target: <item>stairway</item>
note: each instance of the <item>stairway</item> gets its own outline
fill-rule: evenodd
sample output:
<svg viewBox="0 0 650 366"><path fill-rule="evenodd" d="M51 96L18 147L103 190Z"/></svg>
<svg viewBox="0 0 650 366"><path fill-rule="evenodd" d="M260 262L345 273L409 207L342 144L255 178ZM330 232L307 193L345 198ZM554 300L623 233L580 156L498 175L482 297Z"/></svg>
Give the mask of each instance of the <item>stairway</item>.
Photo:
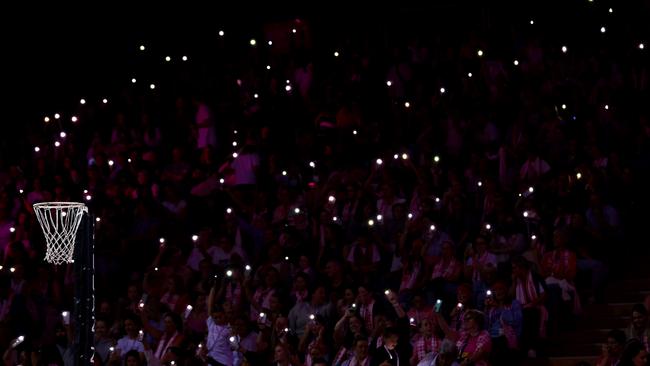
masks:
<svg viewBox="0 0 650 366"><path fill-rule="evenodd" d="M615 279L610 280L605 293L605 304L584 305L583 313L577 323L576 330L565 332L549 340L548 348L549 354L549 365L556 366L575 366L578 362L585 361L594 366L596 361L601 352L601 346L606 340L606 333L613 329L623 329L629 325L633 304L643 302L644 298L650 293L650 267L646 264L650 262L650 254L634 258L624 272L617 275Z"/></svg>

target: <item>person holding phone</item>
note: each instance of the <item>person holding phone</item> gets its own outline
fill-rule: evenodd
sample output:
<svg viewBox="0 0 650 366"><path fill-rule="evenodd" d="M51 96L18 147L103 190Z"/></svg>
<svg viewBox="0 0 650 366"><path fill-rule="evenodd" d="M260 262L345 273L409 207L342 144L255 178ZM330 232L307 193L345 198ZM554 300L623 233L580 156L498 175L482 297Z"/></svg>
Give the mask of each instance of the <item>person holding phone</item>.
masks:
<svg viewBox="0 0 650 366"><path fill-rule="evenodd" d="M126 354L132 351L136 351L140 358L141 363L145 360L144 353L144 345L140 337L139 328L139 324L136 317L131 316L126 318L123 322L124 330L126 334L117 341L114 354L120 357L125 357Z"/></svg>
<svg viewBox="0 0 650 366"><path fill-rule="evenodd" d="M223 308L215 304L216 281L215 284L211 289L207 301L207 305L211 312L211 316L206 319L208 330L208 334L206 344L206 348L208 363L213 366L232 366L233 362L233 352L232 352L229 339L231 335L231 329L227 322L225 313Z"/></svg>

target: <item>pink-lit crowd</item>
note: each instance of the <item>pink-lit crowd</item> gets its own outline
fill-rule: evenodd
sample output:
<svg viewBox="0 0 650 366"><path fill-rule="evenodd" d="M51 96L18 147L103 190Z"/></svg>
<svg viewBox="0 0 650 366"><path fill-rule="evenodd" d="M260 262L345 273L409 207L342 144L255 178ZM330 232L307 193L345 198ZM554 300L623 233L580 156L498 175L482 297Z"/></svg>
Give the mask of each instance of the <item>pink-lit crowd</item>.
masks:
<svg viewBox="0 0 650 366"><path fill-rule="evenodd" d="M649 58L634 47L620 52L607 44L592 52L563 52L543 34L507 35L508 46L495 47L497 36L472 32L452 41L426 33L389 40L377 48L367 34L352 35L336 56L315 37L319 29L302 19L292 42L282 51L247 50L204 65L203 75L180 67L167 79L177 81L174 87L158 87L155 93L124 89L108 102L76 106L77 124L58 124L67 133L57 148L49 140L61 131L51 125L35 129L25 140L25 152L15 159L0 157L0 347L5 365L73 365L76 355L74 324L62 321L61 312L73 310L74 280L72 265L53 266L43 261L45 241L31 205L40 201L84 201L95 219L95 365L213 365L344 366L517 365L549 356L555 336L575 329L586 307L607 302L608 284L615 272L642 269L637 256L648 255L631 240L645 223L636 213L646 202L650 163ZM598 365L645 365L649 344L648 300L641 295L629 312L629 327L608 332Z"/></svg>

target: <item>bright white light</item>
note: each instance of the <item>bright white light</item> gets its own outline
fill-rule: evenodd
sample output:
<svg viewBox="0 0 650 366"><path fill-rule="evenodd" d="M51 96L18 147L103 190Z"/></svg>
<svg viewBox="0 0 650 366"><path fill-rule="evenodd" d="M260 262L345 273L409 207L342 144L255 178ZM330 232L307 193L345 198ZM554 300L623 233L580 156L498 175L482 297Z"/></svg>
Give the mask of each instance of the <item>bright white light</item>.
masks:
<svg viewBox="0 0 650 366"><path fill-rule="evenodd" d="M86 195L85 198L88 202L89 201L92 199L92 196L90 195Z"/></svg>
<svg viewBox="0 0 650 366"><path fill-rule="evenodd" d="M9 271L12 273L16 272L15 271L15 268L14 267L10 267Z"/></svg>
<svg viewBox="0 0 650 366"><path fill-rule="evenodd" d="M532 193L534 192L534 187L530 186L528 189L529 192Z"/></svg>
<svg viewBox="0 0 650 366"><path fill-rule="evenodd" d="M576 177L578 180L582 178L582 174L578 172L576 175Z"/></svg>
<svg viewBox="0 0 650 366"><path fill-rule="evenodd" d="M223 37L225 33L224 32L223 30L220 30L218 33L219 36Z"/></svg>
<svg viewBox="0 0 650 366"><path fill-rule="evenodd" d="M437 155L435 155L433 159L434 161L434 162L438 163L440 161L440 157Z"/></svg>
<svg viewBox="0 0 650 366"><path fill-rule="evenodd" d="M638 48L641 50L645 49L644 48L644 44L643 43L639 43Z"/></svg>
<svg viewBox="0 0 650 366"><path fill-rule="evenodd" d="M376 160L376 164L378 165L382 165L383 164L383 160L379 158Z"/></svg>
<svg viewBox="0 0 650 366"><path fill-rule="evenodd" d="M232 144L233 147L236 147L238 145L236 141L233 141Z"/></svg>
<svg viewBox="0 0 650 366"><path fill-rule="evenodd" d="M152 83L153 84L149 84L151 85L149 86L151 90L155 89L156 87L156 85Z"/></svg>
<svg viewBox="0 0 650 366"><path fill-rule="evenodd" d="M383 220L383 215L379 214L377 216L376 214L376 219L378 222Z"/></svg>
<svg viewBox="0 0 650 366"><path fill-rule="evenodd" d="M368 226L372 227L373 225L374 227L374 220L370 219L368 221Z"/></svg>
<svg viewBox="0 0 650 366"><path fill-rule="evenodd" d="M482 187L483 183L480 181L477 182L478 187Z"/></svg>
<svg viewBox="0 0 650 366"><path fill-rule="evenodd" d="M232 208L227 208L226 211L227 214L231 214L232 212Z"/></svg>
<svg viewBox="0 0 650 366"><path fill-rule="evenodd" d="M233 273L232 270L227 270L226 273L227 276L230 277L231 277Z"/></svg>
<svg viewBox="0 0 650 366"><path fill-rule="evenodd" d="M531 240L536 240L537 236L536 238L536 235L532 234L534 235L531 235Z"/></svg>
<svg viewBox="0 0 650 366"><path fill-rule="evenodd" d="M333 216L332 219L332 221L336 222L338 219L336 216Z"/></svg>
<svg viewBox="0 0 650 366"><path fill-rule="evenodd" d="M54 147L60 147L60 145L61 145L59 141L57 141L59 140L55 141L54 145L56 146Z"/></svg>
<svg viewBox="0 0 650 366"><path fill-rule="evenodd" d="M608 11L609 13L613 13L613 8L609 8Z"/></svg>
<svg viewBox="0 0 650 366"><path fill-rule="evenodd" d="M108 102L108 99L104 98L103 100L102 98L102 103L105 104L109 103Z"/></svg>
<svg viewBox="0 0 650 366"><path fill-rule="evenodd" d="M386 84L388 87L392 86L392 81L388 80L387 82L386 80Z"/></svg>
<svg viewBox="0 0 650 366"><path fill-rule="evenodd" d="M55 119L59 119L60 118L60 114L59 113L55 113L54 116Z"/></svg>
<svg viewBox="0 0 650 366"><path fill-rule="evenodd" d="M24 190L23 189L19 189L19 194L23 194Z"/></svg>
<svg viewBox="0 0 650 366"><path fill-rule="evenodd" d="M160 237L162 238L159 239L159 243L162 244L166 243L165 242L165 238Z"/></svg>
<svg viewBox="0 0 650 366"><path fill-rule="evenodd" d="M46 123L50 122L50 118L47 116L44 117L44 122Z"/></svg>
<svg viewBox="0 0 650 366"><path fill-rule="evenodd" d="M606 104L604 107L605 110L609 110L609 106Z"/></svg>
<svg viewBox="0 0 650 366"><path fill-rule="evenodd" d="M315 166L315 162L311 161L310 163L309 161L309 165L311 168L315 168L316 164Z"/></svg>
<svg viewBox="0 0 650 366"><path fill-rule="evenodd" d="M229 339L229 340L231 343L235 342L236 338L233 336L232 335Z"/></svg>
<svg viewBox="0 0 650 366"><path fill-rule="evenodd" d="M469 78L472 78L473 74L470 72L467 74Z"/></svg>
<svg viewBox="0 0 650 366"><path fill-rule="evenodd" d="M328 198L328 200L330 203L334 203L335 201L335 197L332 195L331 194Z"/></svg>
<svg viewBox="0 0 650 366"><path fill-rule="evenodd" d="M61 138L65 138L67 136L65 132L63 131L61 132L59 133L61 134L59 134Z"/></svg>
<svg viewBox="0 0 650 366"><path fill-rule="evenodd" d="M407 160L408 158L408 154L405 153L404 152L401 156L403 160Z"/></svg>
<svg viewBox="0 0 650 366"><path fill-rule="evenodd" d="M566 53L568 49L567 48L566 46L562 46L561 50L562 50L563 53Z"/></svg>
<svg viewBox="0 0 650 366"><path fill-rule="evenodd" d="M339 55L340 55L338 51L335 51L334 53L334 57L339 57Z"/></svg>
<svg viewBox="0 0 650 366"><path fill-rule="evenodd" d="M566 110L567 107L566 104L562 104L561 107L563 110Z"/></svg>
<svg viewBox="0 0 650 366"><path fill-rule="evenodd" d="M283 170L282 173L283 176L286 176L287 174L286 170Z"/></svg>
<svg viewBox="0 0 650 366"><path fill-rule="evenodd" d="M39 152L40 150L41 149L37 146L35 146L34 149L35 152Z"/></svg>
<svg viewBox="0 0 650 366"><path fill-rule="evenodd" d="M247 271L251 271L252 269L253 268L249 265L245 265L245 270Z"/></svg>
<svg viewBox="0 0 650 366"><path fill-rule="evenodd" d="M387 289L384 291L385 295L389 295L390 294L390 290Z"/></svg>
<svg viewBox="0 0 650 366"><path fill-rule="evenodd" d="M268 45L271 46L272 46L273 42L272 41L268 41Z"/></svg>
<svg viewBox="0 0 650 366"><path fill-rule="evenodd" d="M292 28L292 32L293 34L297 33L297 30L294 28Z"/></svg>
<svg viewBox="0 0 650 366"><path fill-rule="evenodd" d="M270 70L271 68L270 64L269 66L268 64L266 67L267 70Z"/></svg>
<svg viewBox="0 0 650 366"><path fill-rule="evenodd" d="M73 123L78 121L78 117L74 116L71 117L71 122L73 122Z"/></svg>
<svg viewBox="0 0 650 366"><path fill-rule="evenodd" d="M137 80L135 79L137 78L132 78L131 81L134 85L135 84Z"/></svg>
<svg viewBox="0 0 650 366"><path fill-rule="evenodd" d="M99 217L97 217L96 220L96 222L99 222L97 223L101 222L101 218Z"/></svg>
<svg viewBox="0 0 650 366"><path fill-rule="evenodd" d="M405 108L410 108L410 102L405 102L404 104Z"/></svg>
<svg viewBox="0 0 650 366"><path fill-rule="evenodd" d="M353 130L353 135L357 135L357 130Z"/></svg>
<svg viewBox="0 0 650 366"><path fill-rule="evenodd" d="M515 59L513 62L514 65L517 66L519 65L519 61Z"/></svg>
<svg viewBox="0 0 650 366"><path fill-rule="evenodd" d="M186 56L182 56L182 61L187 61L188 59L188 57Z"/></svg>
<svg viewBox="0 0 650 366"><path fill-rule="evenodd" d="M605 33L606 31L606 27L602 26L600 29L601 34L602 33Z"/></svg>
<svg viewBox="0 0 650 366"><path fill-rule="evenodd" d="M436 228L435 225L431 224L433 225L430 225L430 231L435 231Z"/></svg>
<svg viewBox="0 0 650 366"><path fill-rule="evenodd" d="M393 156L396 161L399 157L399 155L398 154L394 154Z"/></svg>
<svg viewBox="0 0 650 366"><path fill-rule="evenodd" d="M108 164L111 168L114 164L114 161L113 160L109 160L108 163Z"/></svg>
<svg viewBox="0 0 650 366"><path fill-rule="evenodd" d="M529 23L530 25L534 25L534 21L532 18Z"/></svg>
<svg viewBox="0 0 650 366"><path fill-rule="evenodd" d="M529 216L529 215L528 211L524 211L523 213L523 217L525 217L525 218Z"/></svg>
<svg viewBox="0 0 650 366"><path fill-rule="evenodd" d="M133 162L132 161L131 158L128 158L127 161L129 163Z"/></svg>
<svg viewBox="0 0 650 366"><path fill-rule="evenodd" d="M87 188L86 190L85 188L83 191L84 194L87 194L88 192Z"/></svg>
<svg viewBox="0 0 650 366"><path fill-rule="evenodd" d="M256 45L256 41L255 39L251 39L249 42L249 43L251 46L255 46Z"/></svg>
<svg viewBox="0 0 650 366"><path fill-rule="evenodd" d="M485 224L485 229L490 230L491 230L491 225L489 224Z"/></svg>
<svg viewBox="0 0 650 366"><path fill-rule="evenodd" d="M477 52L477 55L480 57L482 57L484 53L483 52L483 51L479 49Z"/></svg>
<svg viewBox="0 0 650 366"><path fill-rule="evenodd" d="M225 179L224 178L220 178L219 182L221 183L219 184L224 184L225 183Z"/></svg>
<svg viewBox="0 0 650 366"><path fill-rule="evenodd" d="M139 49L141 50L139 51L145 51L145 49L146 49L144 45L140 45Z"/></svg>
<svg viewBox="0 0 650 366"><path fill-rule="evenodd" d="M294 211L295 214L299 214L300 212L300 208L295 208Z"/></svg>
<svg viewBox="0 0 650 366"><path fill-rule="evenodd" d="M439 203L440 202L440 198L438 197L436 197L435 200L436 203Z"/></svg>
<svg viewBox="0 0 650 366"><path fill-rule="evenodd" d="M80 104L86 104L86 100L84 99L80 99Z"/></svg>
<svg viewBox="0 0 650 366"><path fill-rule="evenodd" d="M166 56L165 59L166 62L170 62L171 61L171 57L170 56Z"/></svg>
<svg viewBox="0 0 650 366"><path fill-rule="evenodd" d="M254 95L255 100L256 99L260 97L259 96L256 92Z"/></svg>
<svg viewBox="0 0 650 366"><path fill-rule="evenodd" d="M285 88L286 91L288 92L292 90L292 89L291 85L286 85Z"/></svg>
<svg viewBox="0 0 650 366"><path fill-rule="evenodd" d="M17 230L13 227L10 227L9 231L12 233L13 233Z"/></svg>
<svg viewBox="0 0 650 366"><path fill-rule="evenodd" d="M196 242L198 240L199 236L197 235L192 235L192 236L191 238L193 242Z"/></svg>
<svg viewBox="0 0 650 366"><path fill-rule="evenodd" d="M407 219L412 219L413 218L413 214L412 213L408 213L407 217L409 218Z"/></svg>
<svg viewBox="0 0 650 366"><path fill-rule="evenodd" d="M443 94L446 92L446 89L443 87L440 88L440 93Z"/></svg>

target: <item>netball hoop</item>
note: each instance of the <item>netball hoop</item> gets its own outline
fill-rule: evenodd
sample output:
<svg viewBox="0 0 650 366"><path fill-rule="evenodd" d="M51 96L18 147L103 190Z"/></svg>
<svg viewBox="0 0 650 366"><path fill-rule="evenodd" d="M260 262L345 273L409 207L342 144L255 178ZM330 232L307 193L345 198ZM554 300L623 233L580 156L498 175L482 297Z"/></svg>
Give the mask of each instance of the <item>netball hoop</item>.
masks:
<svg viewBox="0 0 650 366"><path fill-rule="evenodd" d="M77 231L80 225L84 213L88 214L88 209L83 203L69 202L44 202L34 204L34 211L42 229L46 240L47 247L45 257L45 261L58 265L65 263L74 263L73 255Z"/></svg>
<svg viewBox="0 0 650 366"><path fill-rule="evenodd" d="M46 240L46 248L45 261L55 265L72 264L74 271L74 288L73 315L75 330L75 366L88 366L93 365L94 345L94 309L95 305L94 292L94 222L85 204L76 202L45 202L32 205Z"/></svg>

